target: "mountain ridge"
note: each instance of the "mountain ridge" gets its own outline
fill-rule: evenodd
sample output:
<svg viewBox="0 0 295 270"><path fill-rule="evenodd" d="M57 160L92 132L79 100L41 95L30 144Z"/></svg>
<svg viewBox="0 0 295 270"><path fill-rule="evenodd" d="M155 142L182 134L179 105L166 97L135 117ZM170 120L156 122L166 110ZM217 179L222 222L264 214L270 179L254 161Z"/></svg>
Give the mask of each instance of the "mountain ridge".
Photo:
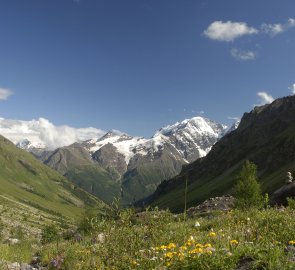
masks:
<svg viewBox="0 0 295 270"><path fill-rule="evenodd" d="M133 137L125 133L112 132L108 132L101 137L74 144L41 154L32 149L28 149L47 165L57 170L77 184L93 194L106 201L109 202L115 197L123 197L123 201L130 203L151 194L162 181L170 178L176 175L180 172L183 165L195 160L206 155L210 150L213 144L225 134L228 128L211 120L201 117L194 117L172 125L168 125L156 131L153 137L149 139L141 137Z"/></svg>
<svg viewBox="0 0 295 270"><path fill-rule="evenodd" d="M255 107L251 112L244 114L237 129L226 135L217 142L207 156L192 163L185 166L179 175L169 180L164 181L158 187L155 193L146 200L146 203L150 203L164 208L167 207L175 211L179 211L183 210L180 202L182 202L185 179L188 178L188 206L193 206L211 196L218 196L230 191L234 182L235 175L245 160L248 159L254 162L258 167L258 175L261 179L262 188L264 192L273 192L282 184L286 171L294 171L295 161L294 163L295 154L292 150L295 146L295 96L289 96L275 100L270 104L259 107ZM174 199L178 197L178 202Z"/></svg>

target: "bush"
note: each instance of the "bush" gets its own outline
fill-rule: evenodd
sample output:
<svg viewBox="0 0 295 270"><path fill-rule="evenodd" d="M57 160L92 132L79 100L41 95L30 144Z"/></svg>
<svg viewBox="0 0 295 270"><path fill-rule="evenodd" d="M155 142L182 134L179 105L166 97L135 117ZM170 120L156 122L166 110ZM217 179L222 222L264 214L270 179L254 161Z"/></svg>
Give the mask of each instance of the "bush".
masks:
<svg viewBox="0 0 295 270"><path fill-rule="evenodd" d="M258 208L262 207L263 203L263 197L261 193L260 185L257 180L257 168L255 164L248 161L246 161L240 172L237 176L236 180L237 182L234 188L234 195L236 199L235 206L240 209L244 210L250 208Z"/></svg>
<svg viewBox="0 0 295 270"><path fill-rule="evenodd" d="M41 240L42 244L45 244L50 243L54 241L58 240L58 231L59 231L57 227L53 224L49 225L46 225L42 230L41 236Z"/></svg>

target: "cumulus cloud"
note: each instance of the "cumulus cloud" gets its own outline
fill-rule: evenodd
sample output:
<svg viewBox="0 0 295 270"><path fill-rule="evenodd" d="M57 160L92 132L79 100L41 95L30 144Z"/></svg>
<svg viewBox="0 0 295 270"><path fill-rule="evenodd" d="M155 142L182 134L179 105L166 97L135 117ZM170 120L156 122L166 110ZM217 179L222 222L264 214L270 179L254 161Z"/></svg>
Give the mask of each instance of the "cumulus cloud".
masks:
<svg viewBox="0 0 295 270"><path fill-rule="evenodd" d="M249 27L245 22L233 22L229 21L225 22L220 21L216 21L212 23L208 26L208 27L203 33L205 36L211 39L219 41L223 41L228 42L233 41L237 38L247 35L257 34L259 31L253 27Z"/></svg>
<svg viewBox="0 0 295 270"><path fill-rule="evenodd" d="M105 131L91 127L85 128L74 128L66 125L60 126L56 126L46 119L40 118L37 120L25 121L0 118L0 134L12 141L15 144L24 140L27 140L33 143L34 146L47 148L51 150L61 147L66 146L78 141L82 141L103 136L105 133Z"/></svg>
<svg viewBox="0 0 295 270"><path fill-rule="evenodd" d="M294 96L295 92L295 83L293 83L289 88L290 91L291 89L291 92Z"/></svg>
<svg viewBox="0 0 295 270"><path fill-rule="evenodd" d="M288 23L283 24L277 23L279 24L262 24L261 27L261 31L266 34L268 34L273 37L274 36L275 36L290 29L290 28L295 27L295 19L291 18L289 18L287 22Z"/></svg>
<svg viewBox="0 0 295 270"><path fill-rule="evenodd" d="M9 96L11 96L13 93L11 90L3 88L0 88L0 100L7 100Z"/></svg>
<svg viewBox="0 0 295 270"><path fill-rule="evenodd" d="M236 48L232 48L230 52L233 58L235 58L235 59L244 61L255 60L256 56L254 52L252 51L244 51Z"/></svg>
<svg viewBox="0 0 295 270"><path fill-rule="evenodd" d="M261 106L267 104L268 104L274 101L274 98L266 92L258 92L257 95L259 97L258 101L260 102L257 104L252 105L254 106Z"/></svg>

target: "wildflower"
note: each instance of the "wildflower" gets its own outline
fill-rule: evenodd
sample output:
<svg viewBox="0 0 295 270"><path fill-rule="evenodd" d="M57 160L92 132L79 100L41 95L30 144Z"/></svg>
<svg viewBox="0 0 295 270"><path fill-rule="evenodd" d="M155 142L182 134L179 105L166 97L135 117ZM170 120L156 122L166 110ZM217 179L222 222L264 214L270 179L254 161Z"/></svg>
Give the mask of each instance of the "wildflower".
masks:
<svg viewBox="0 0 295 270"><path fill-rule="evenodd" d="M187 247L186 246L182 246L181 245L180 250L183 251L187 250Z"/></svg>
<svg viewBox="0 0 295 270"><path fill-rule="evenodd" d="M207 235L210 237L215 237L216 235L216 233L212 231Z"/></svg>
<svg viewBox="0 0 295 270"><path fill-rule="evenodd" d="M172 249L176 247L177 246L173 243L169 243L167 247L168 249Z"/></svg>
<svg viewBox="0 0 295 270"><path fill-rule="evenodd" d="M203 249L201 248L196 248L194 249L190 251L189 250L189 254L198 254L203 253Z"/></svg>
<svg viewBox="0 0 295 270"><path fill-rule="evenodd" d="M183 261L185 257L184 253L180 252L177 254L179 260L182 261Z"/></svg>
<svg viewBox="0 0 295 270"><path fill-rule="evenodd" d="M64 262L64 258L62 256L58 255L57 256L57 257L51 260L51 265L56 268L59 269L60 269L63 262Z"/></svg>
<svg viewBox="0 0 295 270"><path fill-rule="evenodd" d="M237 245L238 243L238 241L236 240L232 240L230 241L231 245Z"/></svg>
<svg viewBox="0 0 295 270"><path fill-rule="evenodd" d="M204 253L211 255L213 254L214 251L215 253L216 249L211 247L208 247L204 249Z"/></svg>
<svg viewBox="0 0 295 270"><path fill-rule="evenodd" d="M200 223L199 222L195 222L195 226L194 224L195 227L200 227Z"/></svg>
<svg viewBox="0 0 295 270"><path fill-rule="evenodd" d="M193 236L190 236L189 240L186 240L188 241L184 244L187 246L191 246L194 245L195 241Z"/></svg>
<svg viewBox="0 0 295 270"><path fill-rule="evenodd" d="M162 250L166 250L167 248L167 246L163 245L161 245L159 249Z"/></svg>
<svg viewBox="0 0 295 270"><path fill-rule="evenodd" d="M292 240L290 241L289 242L290 245L295 245L295 240Z"/></svg>
<svg viewBox="0 0 295 270"><path fill-rule="evenodd" d="M168 252L164 254L164 257L169 259L173 258L173 256L177 253L172 252Z"/></svg>

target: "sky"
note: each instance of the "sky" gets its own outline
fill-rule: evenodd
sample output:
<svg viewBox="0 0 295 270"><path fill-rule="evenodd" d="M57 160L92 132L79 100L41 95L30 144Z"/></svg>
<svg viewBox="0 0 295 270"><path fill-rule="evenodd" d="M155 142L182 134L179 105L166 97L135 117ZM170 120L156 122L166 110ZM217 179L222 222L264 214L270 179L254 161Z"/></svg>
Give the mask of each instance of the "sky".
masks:
<svg viewBox="0 0 295 270"><path fill-rule="evenodd" d="M257 1L235 0L78 0L0 0L0 118L7 119L34 121L39 119L55 126L82 128L93 127L105 131L116 129L132 135L150 137L160 127L200 115L221 123L229 125L256 105L270 103L274 98L295 94L295 0L261 0Z"/></svg>

